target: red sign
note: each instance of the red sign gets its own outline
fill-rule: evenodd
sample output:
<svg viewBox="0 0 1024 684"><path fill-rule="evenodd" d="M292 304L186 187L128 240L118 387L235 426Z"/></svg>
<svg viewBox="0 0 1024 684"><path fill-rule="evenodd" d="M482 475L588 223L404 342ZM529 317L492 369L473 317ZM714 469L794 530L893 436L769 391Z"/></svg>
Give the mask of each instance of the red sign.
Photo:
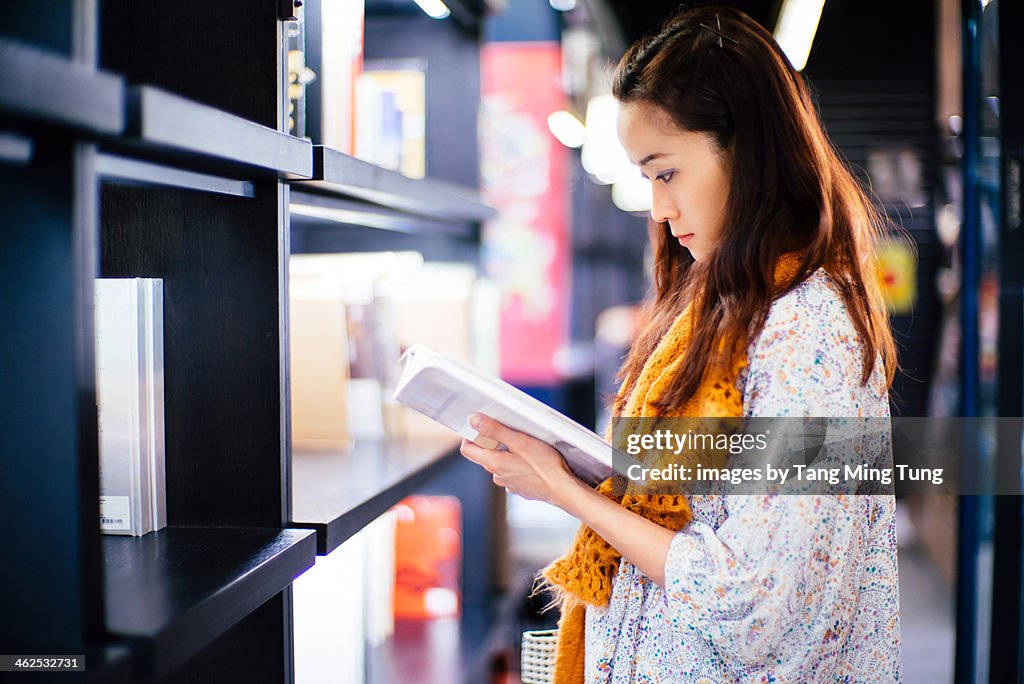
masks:
<svg viewBox="0 0 1024 684"><path fill-rule="evenodd" d="M486 273L500 285L502 293L500 368L502 377L515 384L548 385L560 381L557 358L568 342L570 267L569 242L569 152L548 132L547 119L550 113L568 107L567 97L560 85L561 53L558 42L498 43L485 44L482 55L482 109L480 123L482 189L487 202L498 209L498 216L484 227L483 257Z"/></svg>

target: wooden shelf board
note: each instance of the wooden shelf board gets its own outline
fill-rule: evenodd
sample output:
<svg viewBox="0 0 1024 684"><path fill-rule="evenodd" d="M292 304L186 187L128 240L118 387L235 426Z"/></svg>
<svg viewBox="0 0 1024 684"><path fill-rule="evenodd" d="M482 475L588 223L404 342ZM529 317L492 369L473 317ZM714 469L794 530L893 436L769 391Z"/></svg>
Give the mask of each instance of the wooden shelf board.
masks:
<svg viewBox="0 0 1024 684"><path fill-rule="evenodd" d="M86 67L63 56L0 37L0 117L11 117L21 122L42 123L109 135L119 135L124 127L124 89L122 80L114 75Z"/></svg>
<svg viewBox="0 0 1024 684"><path fill-rule="evenodd" d="M8 132L0 131L0 162L15 164L28 164L32 159L34 148L34 143L31 138Z"/></svg>
<svg viewBox="0 0 1024 684"><path fill-rule="evenodd" d="M107 631L131 645L138 665L145 676L159 678L192 656L285 587L314 563L316 537L307 530L244 528L169 528L140 537L104 536L102 542L106 580Z"/></svg>
<svg viewBox="0 0 1024 684"><path fill-rule="evenodd" d="M292 526L315 529L317 533L317 554L327 554L407 495L412 493L439 471L453 458L458 457L459 437L437 439L390 441L359 441L349 450L324 452L293 450L292 461Z"/></svg>
<svg viewBox="0 0 1024 684"><path fill-rule="evenodd" d="M182 170L172 167L101 152L96 156L96 168L98 176L104 181L130 185L161 186L249 198L253 198L255 194L254 184L250 181L245 181Z"/></svg>
<svg viewBox="0 0 1024 684"><path fill-rule="evenodd" d="M180 159L199 158L207 164L216 163L259 170L266 174L289 179L308 178L312 177L312 147L309 141L283 133L240 117L151 86L142 85L128 89L126 99L126 132L129 144L134 148L170 155Z"/></svg>
<svg viewBox="0 0 1024 684"><path fill-rule="evenodd" d="M395 210L444 221L469 222L483 222L496 214L495 209L485 204L475 189L430 178L414 179L321 145L313 146L313 179L296 184L296 188L307 188L331 195L355 198Z"/></svg>
<svg viewBox="0 0 1024 684"><path fill-rule="evenodd" d="M397 211L371 204L341 197L313 193L299 189L292 185L290 204L292 222L300 225L311 224L356 226L424 236L454 238L476 242L479 233L475 223L467 221L445 221L429 217Z"/></svg>

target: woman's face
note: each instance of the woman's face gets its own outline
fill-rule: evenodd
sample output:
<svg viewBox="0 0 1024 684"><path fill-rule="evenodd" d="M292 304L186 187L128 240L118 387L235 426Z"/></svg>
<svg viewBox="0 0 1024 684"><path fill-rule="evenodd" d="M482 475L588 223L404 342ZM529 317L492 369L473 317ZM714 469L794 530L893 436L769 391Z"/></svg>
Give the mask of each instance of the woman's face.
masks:
<svg viewBox="0 0 1024 684"><path fill-rule="evenodd" d="M709 134L684 131L675 126L664 112L649 104L626 104L620 110L618 129L619 137L630 159L652 183L652 218L657 222L667 222L674 237L700 262L711 255L720 234L730 187L729 171L716 149L714 140Z"/></svg>

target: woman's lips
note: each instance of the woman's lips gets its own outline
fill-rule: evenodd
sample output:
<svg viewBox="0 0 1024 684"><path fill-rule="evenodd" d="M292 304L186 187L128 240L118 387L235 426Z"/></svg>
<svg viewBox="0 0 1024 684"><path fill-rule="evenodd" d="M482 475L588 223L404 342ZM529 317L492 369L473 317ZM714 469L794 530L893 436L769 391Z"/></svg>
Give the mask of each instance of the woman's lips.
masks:
<svg viewBox="0 0 1024 684"><path fill-rule="evenodd" d="M694 236L693 232L676 236L680 244L685 246Z"/></svg>

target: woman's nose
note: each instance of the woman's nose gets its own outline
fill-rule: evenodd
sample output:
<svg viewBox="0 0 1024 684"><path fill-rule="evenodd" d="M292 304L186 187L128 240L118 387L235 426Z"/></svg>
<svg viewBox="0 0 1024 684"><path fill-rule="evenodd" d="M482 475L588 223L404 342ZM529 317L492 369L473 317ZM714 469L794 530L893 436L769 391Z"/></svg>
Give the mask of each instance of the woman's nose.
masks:
<svg viewBox="0 0 1024 684"><path fill-rule="evenodd" d="M679 217L679 213L678 208L669 193L657 187L659 182L655 180L652 189L651 217L657 223L661 223L673 220Z"/></svg>

